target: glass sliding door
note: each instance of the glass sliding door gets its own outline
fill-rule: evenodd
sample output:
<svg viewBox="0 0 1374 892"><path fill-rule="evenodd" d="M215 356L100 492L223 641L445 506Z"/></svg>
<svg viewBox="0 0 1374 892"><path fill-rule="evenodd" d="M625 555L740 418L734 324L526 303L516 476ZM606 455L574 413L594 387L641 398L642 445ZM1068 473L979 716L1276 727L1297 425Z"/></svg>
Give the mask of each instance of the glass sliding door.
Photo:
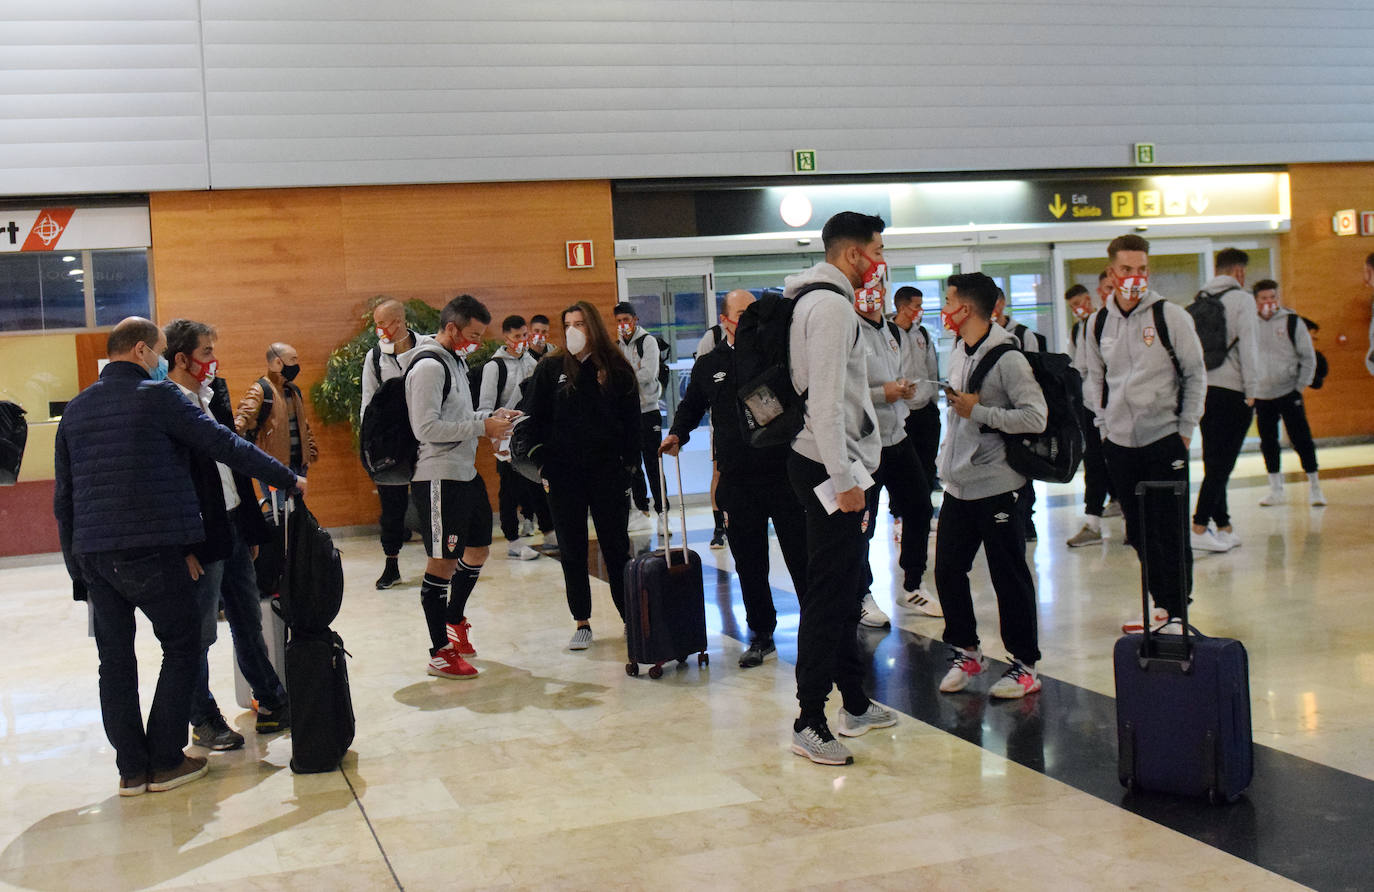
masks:
<svg viewBox="0 0 1374 892"><path fill-rule="evenodd" d="M994 280L1007 296L1007 314L1015 322L1020 323L1045 336L1052 350L1061 351L1065 348L1059 333L1059 316L1063 313L1062 300L1057 300L1053 290L1050 255L1047 249L1029 245L1014 255L1003 252L979 251L980 270Z"/></svg>

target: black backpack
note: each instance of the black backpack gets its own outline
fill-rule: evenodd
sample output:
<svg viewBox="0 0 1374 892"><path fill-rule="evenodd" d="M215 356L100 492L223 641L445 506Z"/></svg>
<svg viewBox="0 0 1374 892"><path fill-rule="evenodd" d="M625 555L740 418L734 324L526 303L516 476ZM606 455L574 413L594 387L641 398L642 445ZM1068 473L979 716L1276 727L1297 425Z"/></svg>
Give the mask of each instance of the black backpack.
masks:
<svg viewBox="0 0 1374 892"><path fill-rule="evenodd" d="M666 340L653 333L647 333L648 338L652 336L659 346L659 358L658 379L662 392L666 394L669 386L670 372L668 361L670 345ZM636 340L635 345L639 358L643 360L645 349L644 345L647 337Z"/></svg>
<svg viewBox="0 0 1374 892"><path fill-rule="evenodd" d="M790 326L797 301L814 290L840 291L832 285L818 282L809 284L798 291L793 299L778 292L766 292L742 313L736 330L735 343L736 380L743 382L738 391L744 439L753 447L764 448L790 445L805 424L806 393L798 394L792 384L789 341Z"/></svg>
<svg viewBox="0 0 1374 892"><path fill-rule="evenodd" d="M1326 357L1321 352L1316 350L1314 344L1314 350L1316 361L1316 368L1313 381L1309 386L1313 389L1321 389L1329 371L1329 367ZM1310 331L1319 330L1320 325L1305 317L1301 317L1296 313L1289 316L1287 323L1287 329L1290 340L1296 350L1296 332L1298 320L1302 320Z"/></svg>
<svg viewBox="0 0 1374 892"><path fill-rule="evenodd" d="M496 392L496 405L492 408L500 408L500 398L508 379L508 369L505 362L493 355L484 364L468 370L468 377L474 410L479 405L482 382L486 366L491 363L495 363L498 370L498 380Z"/></svg>
<svg viewBox="0 0 1374 892"><path fill-rule="evenodd" d="M519 384L520 398L516 407L522 414L523 419L516 424L511 432L509 446L511 468L528 480L542 486L542 479L538 465L532 457L537 445L531 425L532 421L529 416L531 401L529 397L533 376L529 376Z"/></svg>
<svg viewBox="0 0 1374 892"><path fill-rule="evenodd" d="M1237 342L1238 338L1227 341L1227 336L1224 304L1220 298L1232 288L1219 293L1200 291L1186 309L1192 315L1197 335L1203 349L1205 368L1212 371L1224 364L1228 355Z"/></svg>
<svg viewBox="0 0 1374 892"><path fill-rule="evenodd" d="M434 352L421 349L411 361L404 375L382 382L364 411L359 434L360 457L364 467L373 479L387 471L405 471L407 476L413 472L418 452L418 441L411 428L406 401L405 382L410 370L423 359L430 358L440 363L444 370L444 387L442 400L446 400L451 386L451 374L447 364Z"/></svg>
<svg viewBox="0 0 1374 892"><path fill-rule="evenodd" d="M1069 483L1075 476L1083 455L1084 441L1079 421L1082 411L1082 382L1079 374L1066 354L1042 352L1023 353L1043 393L1048 410L1045 430L1038 434L1013 434L1001 432L1006 448L1007 462L1012 469L1028 478L1057 483ZM1012 344L1002 343L991 348L971 374L967 387L968 392L978 393L987 375L1001 356L1018 348Z"/></svg>
<svg viewBox="0 0 1374 892"><path fill-rule="evenodd" d="M285 517L285 564L280 586L280 607L283 618L293 632L324 632L340 611L344 585L341 557L328 531L321 527L300 496L288 503Z"/></svg>
<svg viewBox="0 0 1374 892"><path fill-rule="evenodd" d="M28 430L24 409L14 402L0 400L0 485L12 485L16 483L25 449Z"/></svg>

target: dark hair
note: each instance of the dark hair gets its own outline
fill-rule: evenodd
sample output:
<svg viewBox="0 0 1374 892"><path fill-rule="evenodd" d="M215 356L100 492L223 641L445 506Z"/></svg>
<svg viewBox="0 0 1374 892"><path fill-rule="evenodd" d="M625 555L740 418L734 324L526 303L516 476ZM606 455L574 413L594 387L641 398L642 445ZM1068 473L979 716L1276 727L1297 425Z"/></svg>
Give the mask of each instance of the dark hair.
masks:
<svg viewBox="0 0 1374 892"><path fill-rule="evenodd" d="M1254 294L1258 295L1259 292L1269 290L1277 291L1279 286L1277 282L1271 279L1264 279L1255 283L1253 287Z"/></svg>
<svg viewBox="0 0 1374 892"><path fill-rule="evenodd" d="M160 332L155 323L139 317L128 317L115 326L107 338L106 349L107 357L128 354L140 341L151 348L156 346Z"/></svg>
<svg viewBox="0 0 1374 892"><path fill-rule="evenodd" d="M545 315L541 314L537 314L530 317L529 322L530 325L539 324L550 325L550 319Z"/></svg>
<svg viewBox="0 0 1374 892"><path fill-rule="evenodd" d="M1001 292L993 279L980 272L954 274L947 279L947 285L955 290L958 296L971 303L978 315L984 319L991 319Z"/></svg>
<svg viewBox="0 0 1374 892"><path fill-rule="evenodd" d="M517 314L513 314L506 317L502 322L501 329L503 333L516 330L526 326L526 320L521 316Z"/></svg>
<svg viewBox="0 0 1374 892"><path fill-rule="evenodd" d="M1366 257L1365 262L1366 266L1374 269L1374 251Z"/></svg>
<svg viewBox="0 0 1374 892"><path fill-rule="evenodd" d="M1214 269L1219 270L1225 270L1237 267L1248 267L1249 257L1245 251L1232 247L1220 251L1216 256Z"/></svg>
<svg viewBox="0 0 1374 892"><path fill-rule="evenodd" d="M1075 284L1065 291L1064 300L1071 300L1080 295L1085 295L1089 294L1089 290L1082 284Z"/></svg>
<svg viewBox="0 0 1374 892"><path fill-rule="evenodd" d="M834 215L825 224L822 231L823 244L827 254L844 243L853 241L866 246L878 234L882 233L886 225L881 217L850 211L844 211Z"/></svg>
<svg viewBox="0 0 1374 892"><path fill-rule="evenodd" d="M215 329L207 324L192 320L179 318L171 321L163 328L167 343L163 355L174 367L176 354L183 353L189 355L199 348L202 338L215 337Z"/></svg>
<svg viewBox="0 0 1374 892"><path fill-rule="evenodd" d="M476 320L488 325L491 320L490 312L481 302L471 295L464 294L450 300L441 310L439 322L439 332L444 331L449 324L455 324L462 328L472 320Z"/></svg>
<svg viewBox="0 0 1374 892"><path fill-rule="evenodd" d="M591 363L597 368L599 380L604 388L609 383L614 383L617 389L626 391L637 388L634 371L611 336L599 311L589 301L580 301L562 310L561 318L566 341L567 315L572 312L581 312L586 326L586 336L590 351L586 361ZM565 350L562 359L564 370L569 387L575 387L579 377L579 362L573 353Z"/></svg>
<svg viewBox="0 0 1374 892"><path fill-rule="evenodd" d="M638 318L637 313L631 303L627 302L619 302L613 308L612 315L619 315L623 314Z"/></svg>
<svg viewBox="0 0 1374 892"><path fill-rule="evenodd" d="M1129 233L1117 237L1109 243L1107 250L1108 257L1115 261L1117 254L1123 251L1139 251L1149 254L1149 243L1145 238L1133 233Z"/></svg>
<svg viewBox="0 0 1374 892"><path fill-rule="evenodd" d="M1110 272L1104 269L1103 271L1099 273L1097 280L1100 283L1105 279L1109 278Z"/></svg>
<svg viewBox="0 0 1374 892"><path fill-rule="evenodd" d="M923 299L924 296L920 289L907 285L898 289L894 295L894 308L899 308L913 300L918 298Z"/></svg>

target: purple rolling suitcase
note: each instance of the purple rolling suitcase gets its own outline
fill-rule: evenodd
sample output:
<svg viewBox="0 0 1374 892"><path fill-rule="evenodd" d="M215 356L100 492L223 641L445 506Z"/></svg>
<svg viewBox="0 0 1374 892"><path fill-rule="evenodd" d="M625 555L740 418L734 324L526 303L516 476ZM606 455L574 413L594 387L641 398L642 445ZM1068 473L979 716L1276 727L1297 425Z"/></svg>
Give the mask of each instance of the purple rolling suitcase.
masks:
<svg viewBox="0 0 1374 892"><path fill-rule="evenodd" d="M703 579L700 557L686 547L686 520L679 463L677 470L683 541L680 549L669 548L667 516L662 528L663 550L632 558L624 569L627 654L626 674L637 677L640 664L652 664L648 674L653 678L661 677L663 664L673 658L683 664L691 653L698 653L698 666L708 665ZM660 455L659 468L661 481L664 475Z"/></svg>
<svg viewBox="0 0 1374 892"><path fill-rule="evenodd" d="M1149 560L1142 559L1142 596L1145 619L1145 632L1125 635L1116 642L1114 656L1116 687L1119 779L1128 789L1207 797L1212 803L1232 802L1251 784L1253 761L1247 654L1241 641L1204 636L1188 625L1186 598L1182 611L1182 634L1159 634L1149 630ZM1143 516L1147 498L1170 498L1177 502L1182 535L1187 536L1187 485L1181 481L1142 483L1136 489ZM1142 556L1148 534L1141 522Z"/></svg>

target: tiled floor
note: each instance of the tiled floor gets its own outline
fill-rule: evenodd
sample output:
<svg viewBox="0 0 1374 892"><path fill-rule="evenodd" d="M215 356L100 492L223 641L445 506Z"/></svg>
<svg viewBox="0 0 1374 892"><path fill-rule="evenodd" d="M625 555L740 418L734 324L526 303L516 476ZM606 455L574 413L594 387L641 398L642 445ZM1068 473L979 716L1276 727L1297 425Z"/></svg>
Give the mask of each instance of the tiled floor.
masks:
<svg viewBox="0 0 1374 892"><path fill-rule="evenodd" d="M1368 593L1374 447L1347 447L1323 451L1330 508L1308 509L1294 483L1287 506L1262 509L1258 456L1244 456L1230 494L1243 548L1198 560L1195 622L1208 632L1242 638L1249 648L1256 742L1272 749L1252 804L1176 819L1168 809L1149 815L1052 769L1076 762L1069 744L1094 732L1077 705L1114 694L1110 654L1119 623L1138 602L1138 572L1113 520L1107 545L1070 551L1061 544L1079 525L1073 487L1043 489L1034 566L1038 576L1044 675L1085 696L991 706L980 695L941 698L919 653L938 647L939 620L901 618L894 630L866 634L877 689L928 721L911 718L853 742L857 764L837 770L812 765L786 750L794 702L790 664L797 609L785 571L775 575L783 660L746 672L735 667L743 615L728 574L706 569L712 664L668 671L661 680L625 677L623 647L605 586L594 580L596 644L584 654L565 650L571 629L556 563L490 561L469 609L483 677L466 683L427 678L417 585L377 593L378 548L369 538L341 539L349 590L337 627L348 645L359 732L342 773L296 777L289 770L290 736L256 740L248 714L233 708L229 647L212 651L212 687L249 743L243 751L211 755L212 775L180 790L121 801L99 716L94 649L59 562L10 561L0 567L0 883L9 888L82 890L187 887L344 889L514 887L614 889L665 888L1283 888L1293 883L1258 866L1264 853L1222 851L1204 831L1255 821L1257 841L1284 815L1261 792L1305 783L1304 765L1361 792L1374 775L1374 624ZM1368 887L1374 866L1368 848L1326 853L1325 860L1364 868L1364 882L1345 883L1339 873L1304 873L1319 888ZM981 562L973 580L986 648L999 656L994 607ZM891 606L890 542L884 521L873 552L879 602ZM728 555L705 548L710 517L696 509L691 540L706 562L729 570ZM139 644L149 694L158 648L145 628ZM418 582L424 555L412 544L401 559L408 583ZM1027 759L1024 733L1040 729L1039 746ZM1339 792L1325 821L1342 821Z"/></svg>

